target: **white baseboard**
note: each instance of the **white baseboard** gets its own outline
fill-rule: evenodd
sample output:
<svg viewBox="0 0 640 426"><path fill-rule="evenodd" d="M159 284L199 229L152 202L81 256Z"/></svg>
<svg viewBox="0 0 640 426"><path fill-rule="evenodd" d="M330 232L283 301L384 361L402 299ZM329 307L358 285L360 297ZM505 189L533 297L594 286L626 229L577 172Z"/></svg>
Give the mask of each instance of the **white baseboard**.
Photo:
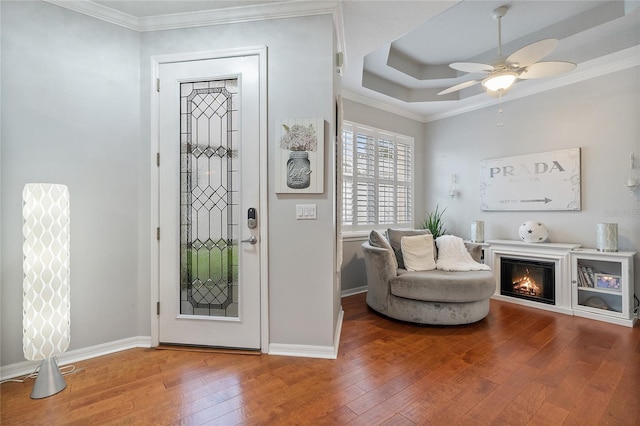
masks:
<svg viewBox="0 0 640 426"><path fill-rule="evenodd" d="M341 330L344 316L344 312L341 307L335 332L333 346L298 345L292 344L284 344L270 343L268 353L270 355L291 356L312 358L337 359Z"/></svg>
<svg viewBox="0 0 640 426"><path fill-rule="evenodd" d="M136 336L93 346L69 351L57 356L59 366L61 366L88 359L116 352L139 347L147 348L151 347L151 336ZM26 375L32 373L39 365L41 361L25 361L0 367L0 380L8 379Z"/></svg>
<svg viewBox="0 0 640 426"><path fill-rule="evenodd" d="M151 336L138 336L69 351L57 356L59 367L76 362L133 348L151 348ZM340 309L335 333L333 346L293 345L273 343L269 345L269 355L278 355L332 359L337 358L342 325L344 315L344 311ZM0 367L0 381L30 374L38 367L41 361L25 361Z"/></svg>
<svg viewBox="0 0 640 426"><path fill-rule="evenodd" d="M341 293L341 297L345 297L366 292L368 288L367 285L366 285L358 287L344 290Z"/></svg>

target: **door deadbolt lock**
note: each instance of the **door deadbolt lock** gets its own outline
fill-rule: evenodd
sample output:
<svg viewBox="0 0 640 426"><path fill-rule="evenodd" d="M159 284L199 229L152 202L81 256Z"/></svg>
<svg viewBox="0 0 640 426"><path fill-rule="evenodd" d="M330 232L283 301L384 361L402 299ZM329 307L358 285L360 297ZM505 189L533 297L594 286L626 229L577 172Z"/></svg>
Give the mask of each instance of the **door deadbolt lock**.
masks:
<svg viewBox="0 0 640 426"><path fill-rule="evenodd" d="M248 209L247 216L247 227L250 229L255 229L257 226L257 216L256 209L252 207Z"/></svg>

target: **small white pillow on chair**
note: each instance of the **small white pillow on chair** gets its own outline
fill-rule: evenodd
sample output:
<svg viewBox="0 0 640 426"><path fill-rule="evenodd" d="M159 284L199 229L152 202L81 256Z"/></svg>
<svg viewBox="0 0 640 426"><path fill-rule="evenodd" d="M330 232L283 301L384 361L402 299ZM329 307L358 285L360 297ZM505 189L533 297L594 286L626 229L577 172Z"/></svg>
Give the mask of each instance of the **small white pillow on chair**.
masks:
<svg viewBox="0 0 640 426"><path fill-rule="evenodd" d="M436 269L435 257L433 247L433 237L430 233L425 235L409 236L402 237L401 244L402 255L404 259L405 268L409 271L424 271Z"/></svg>

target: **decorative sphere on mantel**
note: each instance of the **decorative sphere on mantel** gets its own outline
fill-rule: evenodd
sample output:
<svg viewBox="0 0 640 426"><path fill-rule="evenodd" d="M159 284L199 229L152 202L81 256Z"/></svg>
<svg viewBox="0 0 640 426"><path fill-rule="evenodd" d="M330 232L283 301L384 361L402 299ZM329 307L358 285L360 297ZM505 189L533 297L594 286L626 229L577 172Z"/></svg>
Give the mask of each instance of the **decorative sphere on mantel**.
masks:
<svg viewBox="0 0 640 426"><path fill-rule="evenodd" d="M545 225L539 222L535 221L525 221L519 228L519 236L522 241L529 243L540 243L546 241L549 235L549 232Z"/></svg>

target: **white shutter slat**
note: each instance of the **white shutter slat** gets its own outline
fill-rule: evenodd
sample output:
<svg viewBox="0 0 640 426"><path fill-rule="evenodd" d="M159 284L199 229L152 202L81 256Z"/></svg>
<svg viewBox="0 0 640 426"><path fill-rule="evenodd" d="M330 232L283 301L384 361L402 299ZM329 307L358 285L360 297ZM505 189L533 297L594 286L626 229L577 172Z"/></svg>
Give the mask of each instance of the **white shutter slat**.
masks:
<svg viewBox="0 0 640 426"><path fill-rule="evenodd" d="M350 230L368 230L380 225L391 226L396 225L411 226L413 219L413 175L414 171L413 154L413 138L398 135L372 128L345 122L343 136L342 171L343 175L342 190L342 207L343 223Z"/></svg>
<svg viewBox="0 0 640 426"><path fill-rule="evenodd" d="M375 175L375 141L373 137L361 134L357 134L355 147L356 151L356 156L357 172L358 176L373 178Z"/></svg>

